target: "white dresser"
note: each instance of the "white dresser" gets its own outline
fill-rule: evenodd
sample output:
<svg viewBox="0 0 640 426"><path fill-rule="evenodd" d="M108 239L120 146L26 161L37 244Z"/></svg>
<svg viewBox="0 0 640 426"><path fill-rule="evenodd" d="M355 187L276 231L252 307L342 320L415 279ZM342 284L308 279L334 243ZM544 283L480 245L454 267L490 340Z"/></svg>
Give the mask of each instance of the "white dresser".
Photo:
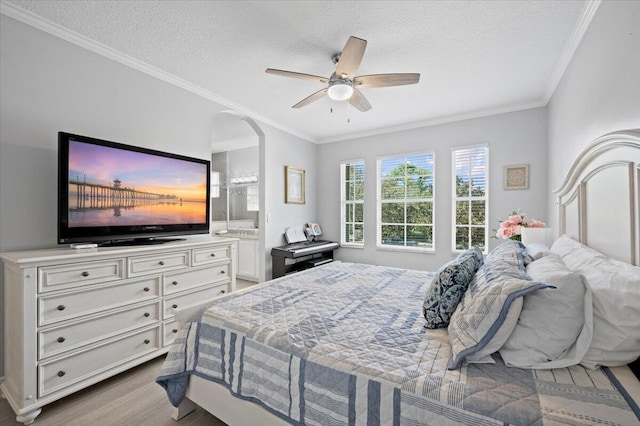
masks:
<svg viewBox="0 0 640 426"><path fill-rule="evenodd" d="M216 297L235 290L238 239L206 236L195 236L183 241L150 246L86 249L57 249L1 253L4 264L4 320L5 340L3 393L17 414L17 421L29 424L33 422L43 406L74 392L167 352L177 330L173 309Z"/></svg>

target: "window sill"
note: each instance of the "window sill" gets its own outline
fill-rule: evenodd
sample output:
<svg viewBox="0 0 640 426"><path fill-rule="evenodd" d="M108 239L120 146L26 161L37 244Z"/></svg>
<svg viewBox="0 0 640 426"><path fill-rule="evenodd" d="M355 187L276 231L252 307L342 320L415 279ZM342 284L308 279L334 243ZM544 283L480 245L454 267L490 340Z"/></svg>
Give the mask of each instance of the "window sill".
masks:
<svg viewBox="0 0 640 426"><path fill-rule="evenodd" d="M450 253L454 256L456 256L468 250L461 250L459 251L453 251ZM481 250L481 254L482 252L483 256L486 256L489 252L490 251L485 251Z"/></svg>
<svg viewBox="0 0 640 426"><path fill-rule="evenodd" d="M377 245L376 249L380 251L388 251L397 252L412 253L435 254L435 249L433 248L429 249L425 248L401 247L397 247Z"/></svg>
<svg viewBox="0 0 640 426"><path fill-rule="evenodd" d="M340 248L347 248L360 249L364 249L365 247L364 245L356 244L340 243Z"/></svg>

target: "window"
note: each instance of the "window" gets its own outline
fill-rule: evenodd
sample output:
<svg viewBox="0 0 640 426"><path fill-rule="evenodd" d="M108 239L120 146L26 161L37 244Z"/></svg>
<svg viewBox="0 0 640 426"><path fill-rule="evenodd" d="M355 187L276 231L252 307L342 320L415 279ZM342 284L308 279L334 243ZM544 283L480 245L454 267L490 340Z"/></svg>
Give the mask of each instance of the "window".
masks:
<svg viewBox="0 0 640 426"><path fill-rule="evenodd" d="M453 252L460 252L475 245L487 253L488 234L487 215L488 203L488 146L476 146L462 149L454 149L452 153L453 186L452 191L452 213L454 226L452 232Z"/></svg>
<svg viewBox="0 0 640 426"><path fill-rule="evenodd" d="M377 235L379 247L430 251L434 251L434 152L425 153L395 157L382 158L377 160L378 174L378 207Z"/></svg>
<svg viewBox="0 0 640 426"><path fill-rule="evenodd" d="M363 230L364 222L364 173L365 169L364 160L341 162L341 245L364 246L364 234Z"/></svg>
<svg viewBox="0 0 640 426"><path fill-rule="evenodd" d="M247 211L259 211L259 186L256 184L247 185L246 191L247 203Z"/></svg>
<svg viewBox="0 0 640 426"><path fill-rule="evenodd" d="M220 173L218 172L212 171L211 174L211 178L210 182L211 188L211 197L214 198L219 198L220 196Z"/></svg>

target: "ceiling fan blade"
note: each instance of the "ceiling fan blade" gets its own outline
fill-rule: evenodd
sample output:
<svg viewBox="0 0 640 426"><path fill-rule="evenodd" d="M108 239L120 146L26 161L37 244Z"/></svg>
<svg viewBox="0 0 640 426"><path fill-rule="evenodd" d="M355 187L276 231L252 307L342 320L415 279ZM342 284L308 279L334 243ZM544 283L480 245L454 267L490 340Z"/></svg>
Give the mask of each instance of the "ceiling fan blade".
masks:
<svg viewBox="0 0 640 426"><path fill-rule="evenodd" d="M394 73L390 74L382 74L359 76L353 79L354 86L361 88L373 88L406 85L415 84L419 82L420 77L420 73Z"/></svg>
<svg viewBox="0 0 640 426"><path fill-rule="evenodd" d="M319 99L324 96L327 92L329 88L324 88L314 93L296 104L291 107L294 108L301 108Z"/></svg>
<svg viewBox="0 0 640 426"><path fill-rule="evenodd" d="M336 76L340 78L351 79L355 76L355 73L360 65L367 45L367 41L356 37L351 36L348 40L343 49L336 67Z"/></svg>
<svg viewBox="0 0 640 426"><path fill-rule="evenodd" d="M348 102L361 112L366 112L372 108L369 102L363 94L358 90L354 88L354 92Z"/></svg>
<svg viewBox="0 0 640 426"><path fill-rule="evenodd" d="M266 73L286 77L296 78L300 79L320 82L325 84L329 82L329 78L313 75L295 72L276 69L268 68L265 71Z"/></svg>

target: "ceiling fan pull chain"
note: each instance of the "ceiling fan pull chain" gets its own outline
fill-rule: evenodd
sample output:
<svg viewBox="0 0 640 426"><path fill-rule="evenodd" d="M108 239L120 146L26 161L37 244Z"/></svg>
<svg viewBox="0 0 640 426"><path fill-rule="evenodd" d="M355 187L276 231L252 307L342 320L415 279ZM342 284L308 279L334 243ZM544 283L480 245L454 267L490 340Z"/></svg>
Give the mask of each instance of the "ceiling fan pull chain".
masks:
<svg viewBox="0 0 640 426"><path fill-rule="evenodd" d="M347 123L350 123L350 111L349 106L350 104L348 100L346 103L347 107L346 105L347 113Z"/></svg>

